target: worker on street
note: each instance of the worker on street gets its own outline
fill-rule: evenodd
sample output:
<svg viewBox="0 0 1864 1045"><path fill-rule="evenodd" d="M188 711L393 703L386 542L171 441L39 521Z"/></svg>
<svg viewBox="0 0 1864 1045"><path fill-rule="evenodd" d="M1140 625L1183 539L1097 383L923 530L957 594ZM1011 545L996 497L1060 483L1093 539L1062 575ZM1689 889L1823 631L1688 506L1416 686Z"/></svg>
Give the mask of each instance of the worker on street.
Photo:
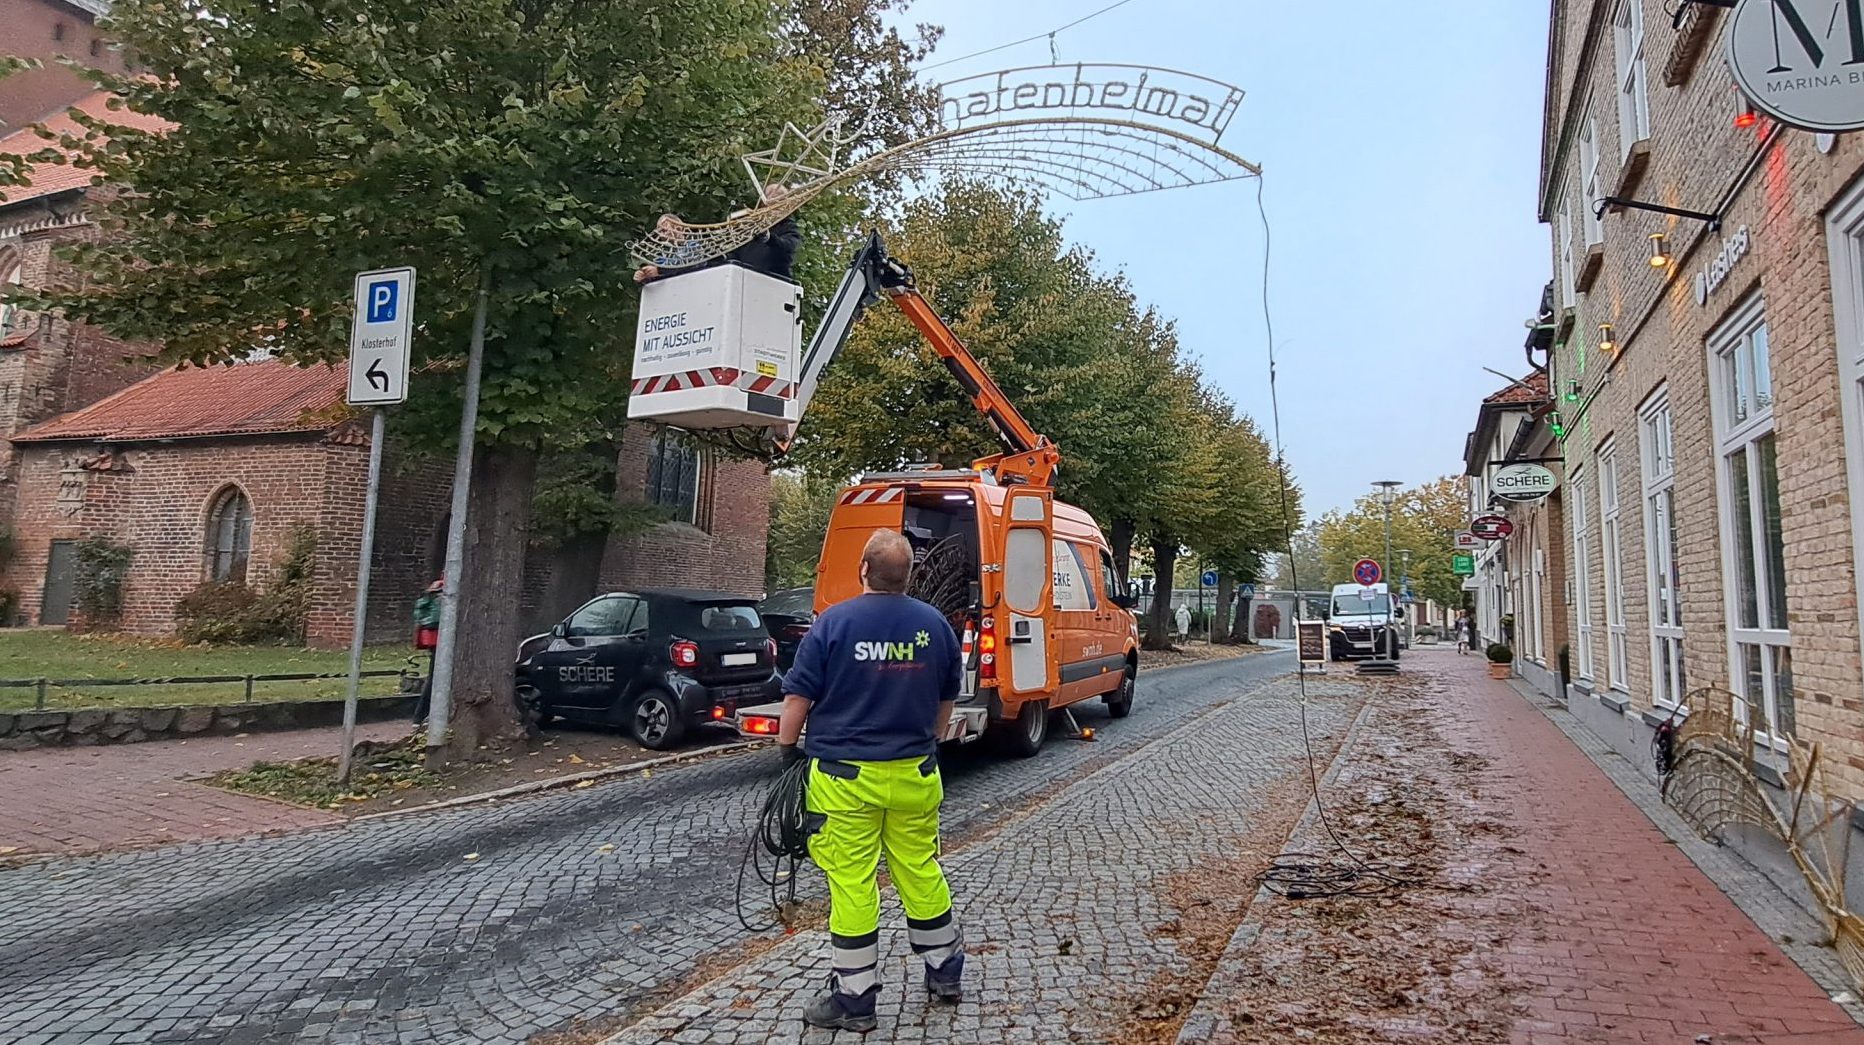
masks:
<svg viewBox="0 0 1864 1045"><path fill-rule="evenodd" d="M877 531L866 544L859 566L864 594L825 610L801 642L787 683L778 741L786 763L805 757L813 760L808 774L809 852L829 879L832 950L831 992L805 1008L804 1021L821 1028L867 1031L877 1026L879 895L876 874L881 852L905 910L909 943L926 964L925 985L934 1001L956 1002L961 996L962 936L953 915L951 894L938 860L938 816L943 793L935 748L950 719L963 672L959 644L948 622L934 607L904 594L912 567L911 544L897 532ZM796 747L807 722L806 755Z"/></svg>

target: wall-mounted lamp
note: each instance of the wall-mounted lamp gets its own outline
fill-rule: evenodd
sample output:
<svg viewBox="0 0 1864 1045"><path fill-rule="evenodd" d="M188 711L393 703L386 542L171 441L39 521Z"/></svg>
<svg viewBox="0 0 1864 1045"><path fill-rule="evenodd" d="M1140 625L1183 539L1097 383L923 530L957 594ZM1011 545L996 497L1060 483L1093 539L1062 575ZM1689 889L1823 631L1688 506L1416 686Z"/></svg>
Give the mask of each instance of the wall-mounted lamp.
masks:
<svg viewBox="0 0 1864 1045"><path fill-rule="evenodd" d="M1753 129L1760 121L1760 116L1744 96L1737 94L1736 109L1736 115L1733 122L1735 128L1742 130Z"/></svg>
<svg viewBox="0 0 1864 1045"><path fill-rule="evenodd" d="M1613 325L1609 323L1602 323L1600 327L1600 341L1599 346L1600 350L1615 359L1619 351L1619 346L1615 339L1615 333Z"/></svg>
<svg viewBox="0 0 1864 1045"><path fill-rule="evenodd" d="M1564 399L1569 402L1576 402L1580 400L1581 396L1581 385L1577 380L1569 381L1569 387Z"/></svg>
<svg viewBox="0 0 1864 1045"><path fill-rule="evenodd" d="M1651 248L1651 253L1649 261L1651 267L1660 269L1667 268L1673 260L1666 250L1666 238L1664 233L1658 232L1650 234Z"/></svg>

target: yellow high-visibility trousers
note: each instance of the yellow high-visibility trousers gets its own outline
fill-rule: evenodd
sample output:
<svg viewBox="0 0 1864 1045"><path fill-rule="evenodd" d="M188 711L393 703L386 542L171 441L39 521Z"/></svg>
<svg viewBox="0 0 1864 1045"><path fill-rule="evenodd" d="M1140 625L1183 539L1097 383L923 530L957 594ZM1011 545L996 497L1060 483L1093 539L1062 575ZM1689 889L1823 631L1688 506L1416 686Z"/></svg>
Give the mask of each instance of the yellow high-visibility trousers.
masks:
<svg viewBox="0 0 1864 1045"><path fill-rule="evenodd" d="M810 856L828 877L835 992L860 997L877 987L879 896L876 870L882 853L907 915L909 941L935 978L944 972L955 978L962 967L962 938L952 912L951 892L939 862L938 813L944 792L935 757L884 761L812 760L808 784L808 808L816 826L809 843Z"/></svg>

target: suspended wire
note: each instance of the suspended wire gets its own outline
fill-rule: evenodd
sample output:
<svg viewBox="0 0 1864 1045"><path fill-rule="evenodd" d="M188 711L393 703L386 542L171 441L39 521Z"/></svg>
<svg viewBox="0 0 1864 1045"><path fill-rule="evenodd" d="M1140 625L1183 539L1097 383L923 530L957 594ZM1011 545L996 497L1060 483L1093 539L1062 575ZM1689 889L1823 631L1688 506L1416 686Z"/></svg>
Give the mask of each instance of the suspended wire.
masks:
<svg viewBox="0 0 1864 1045"><path fill-rule="evenodd" d="M1032 35L1018 40L927 65L921 67L921 71L927 71L1016 47L1042 39L1046 37L1050 39L1052 61L1054 55L1053 38L1058 34L1131 2L1131 0L1116 0L1116 2L1066 24L1045 32Z"/></svg>
<svg viewBox="0 0 1864 1045"><path fill-rule="evenodd" d="M1366 860L1350 849L1335 831L1322 796L1308 718L1307 672L1302 667L1297 673L1299 719L1311 790L1319 822L1343 860L1300 851L1284 851L1256 879L1263 887L1292 899L1344 896L1375 896L1408 886L1411 880L1386 863ZM1280 511L1284 542L1288 556L1290 585L1295 594L1297 613L1302 598L1294 545L1287 465L1281 430L1274 329L1270 290L1272 234L1264 197L1264 178L1256 177L1256 200L1263 236L1261 302L1267 340L1272 429L1277 464Z"/></svg>

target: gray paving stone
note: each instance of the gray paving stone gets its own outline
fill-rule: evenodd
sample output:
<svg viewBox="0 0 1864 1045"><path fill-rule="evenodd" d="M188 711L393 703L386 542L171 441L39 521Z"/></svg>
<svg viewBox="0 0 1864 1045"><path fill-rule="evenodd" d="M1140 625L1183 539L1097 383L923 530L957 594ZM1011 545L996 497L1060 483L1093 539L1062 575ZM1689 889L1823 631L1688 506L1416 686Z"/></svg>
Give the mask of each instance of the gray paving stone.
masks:
<svg viewBox="0 0 1864 1045"><path fill-rule="evenodd" d="M113 1033L153 1032L159 1042L328 1042L358 1026L364 1042L512 1042L583 1019L627 1014L704 961L745 941L732 899L745 831L775 769L769 752L757 751L505 804L300 833L41 862L0 871L0 990L0 1042L69 1029L72 1018L100 1018ZM1036 759L1010 762L975 750L959 752L947 763L947 830L957 836L1069 781L1102 773L1214 708L1230 706L1263 679L1285 670L1290 658L1276 654L1143 676L1133 716L1113 723L1096 704L1080 716L1101 731L1097 744L1054 742ZM1128 799L1113 796L1100 813L1124 825L1132 822ZM810 963L788 990L818 989L822 971ZM1105 845L1112 834L1085 821L1076 826ZM1139 782L1147 795L1183 782ZM613 989L588 990L598 969ZM220 1016L238 1016L235 1028L211 1025ZM618 851L594 860L595 849L611 842ZM351 1002L382 999L364 1014Z"/></svg>

